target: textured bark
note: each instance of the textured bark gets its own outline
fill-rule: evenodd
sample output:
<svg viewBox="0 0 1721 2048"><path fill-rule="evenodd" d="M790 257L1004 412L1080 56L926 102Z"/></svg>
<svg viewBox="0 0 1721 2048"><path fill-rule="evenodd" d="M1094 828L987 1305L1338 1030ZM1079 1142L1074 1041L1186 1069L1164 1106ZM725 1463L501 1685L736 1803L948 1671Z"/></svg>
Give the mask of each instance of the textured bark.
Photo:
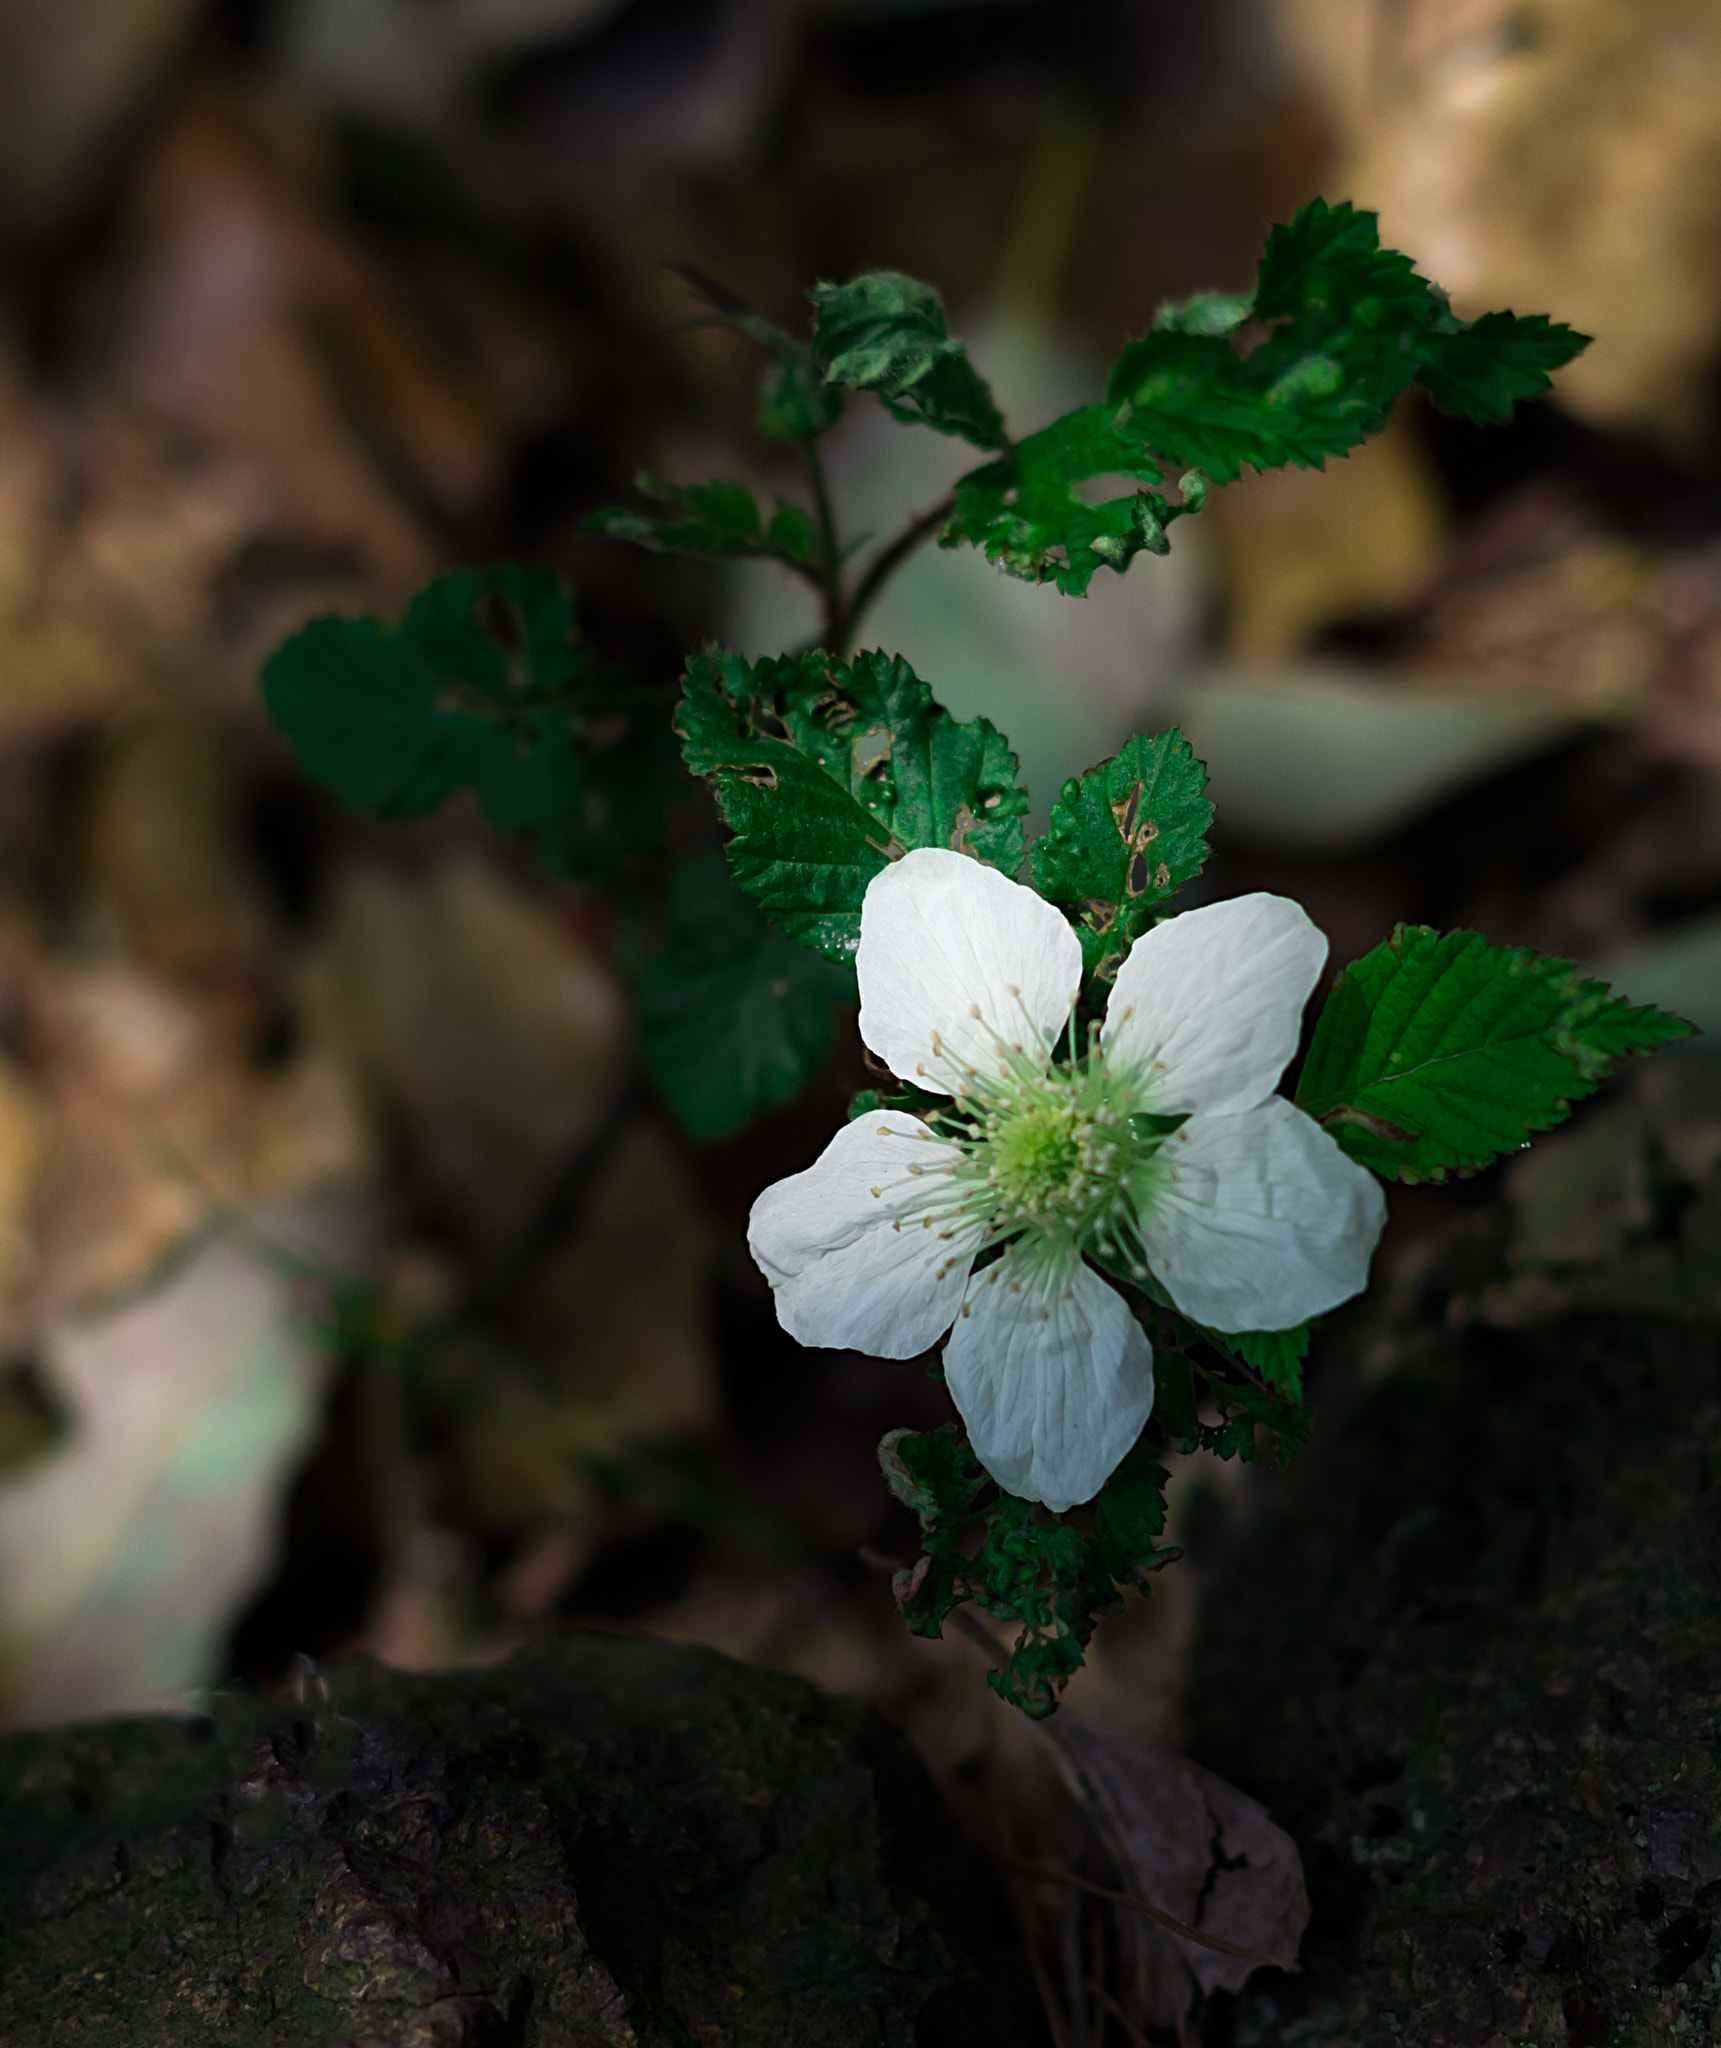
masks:
<svg viewBox="0 0 1721 2048"><path fill-rule="evenodd" d="M1300 1842L1315 1910L1302 1978L1256 1980L1235 2018L1239 2042L1347 2040L1362 2048L1479 2048L1491 2042L1603 2048L1716 2039L1721 1993L1713 1926L1721 1881L1721 1392L1713 1333L1699 1325L1595 1313L1521 1331L1457 1326L1504 1269L1506 1217L1490 1212L1454 1241L1411 1312L1363 1331L1357 1355L1393 1368L1322 1414L1313 1449L1266 1511L1220 1547L1206 1594L1194 1703L1195 1753L1266 1803Z"/></svg>
<svg viewBox="0 0 1721 2048"><path fill-rule="evenodd" d="M535 1647L498 1671L411 1678L360 1666L333 1675L332 1704L267 1710L238 1736L206 1720L121 1720L0 1743L0 2048L297 2048L313 2042L375 2048L911 2048L1037 2042L1018 1957L994 1921L990 1875L959 1851L929 1783L901 1741L860 1703L824 1699L799 1680L652 1643L584 1636Z"/></svg>

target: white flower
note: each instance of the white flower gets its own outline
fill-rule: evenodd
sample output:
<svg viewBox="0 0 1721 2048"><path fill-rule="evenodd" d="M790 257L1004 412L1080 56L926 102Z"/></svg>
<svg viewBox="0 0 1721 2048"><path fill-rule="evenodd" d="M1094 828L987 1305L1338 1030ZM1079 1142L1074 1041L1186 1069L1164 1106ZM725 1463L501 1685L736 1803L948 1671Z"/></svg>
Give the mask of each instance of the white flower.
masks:
<svg viewBox="0 0 1721 2048"><path fill-rule="evenodd" d="M864 901L858 955L862 1037L901 1079L951 1099L928 1120L886 1109L851 1120L811 1168L765 1190L751 1211L749 1246L773 1287L780 1321L801 1343L912 1358L951 1330L943 1364L975 1453L1003 1488L1059 1511L1093 1496L1142 1431L1153 1402L1152 1346L1122 1295L1087 1259L1131 1275L1150 1271L1186 1315L1217 1331L1289 1329L1361 1291L1386 1211L1380 1186L1311 1119L1272 1091L1297 1044L1300 1016L1325 959L1326 940L1294 902L1261 893L1187 912L1146 932L1119 969L1103 1023L1078 1059L1072 1013L1081 978L1081 946L1060 912L1031 890L962 855L912 850L871 882Z"/></svg>

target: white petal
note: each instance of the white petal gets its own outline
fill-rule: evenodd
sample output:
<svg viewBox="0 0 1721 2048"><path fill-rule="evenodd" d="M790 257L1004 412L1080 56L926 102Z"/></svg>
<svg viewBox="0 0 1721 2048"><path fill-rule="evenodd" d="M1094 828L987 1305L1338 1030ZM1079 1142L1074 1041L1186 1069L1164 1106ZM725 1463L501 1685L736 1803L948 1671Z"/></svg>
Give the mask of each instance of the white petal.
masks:
<svg viewBox="0 0 1721 2048"><path fill-rule="evenodd" d="M1120 1294L1076 1256L1049 1258L1042 1245L1017 1245L972 1280L944 1356L948 1385L978 1458L1003 1488L1059 1512L1094 1496L1139 1436L1151 1411L1154 1387L1151 1344Z"/></svg>
<svg viewBox="0 0 1721 2048"><path fill-rule="evenodd" d="M958 1217L948 1168L961 1154L918 1119L898 1112L877 1111L856 1118L839 1131L813 1166L766 1189L755 1202L749 1220L748 1245L774 1292L779 1321L803 1345L856 1349L886 1358L910 1358L931 1347L955 1317L985 1222Z"/></svg>
<svg viewBox="0 0 1721 2048"><path fill-rule="evenodd" d="M1050 1047L1064 1029L1082 977L1080 943L1060 912L1033 891L968 857L939 849L915 849L877 876L865 892L857 960L861 1037L899 1077L940 1093L963 1093L970 1067L997 1074L1000 1041L1047 1064Z"/></svg>
<svg viewBox="0 0 1721 2048"><path fill-rule="evenodd" d="M1194 1115L1163 1146L1144 1176L1140 1231L1149 1264L1180 1310L1220 1332L1289 1329L1362 1291L1386 1213L1384 1194L1376 1178L1350 1159L1312 1119L1279 1096L1237 1115Z"/></svg>
<svg viewBox="0 0 1721 2048"><path fill-rule="evenodd" d="M1108 1005L1103 1035L1110 1065L1158 1070L1152 1106L1160 1112L1230 1112L1250 1108L1270 1094L1298 1044L1301 1014L1325 961L1328 941L1297 904L1262 892L1189 911L1153 928L1137 942L1119 970Z"/></svg>

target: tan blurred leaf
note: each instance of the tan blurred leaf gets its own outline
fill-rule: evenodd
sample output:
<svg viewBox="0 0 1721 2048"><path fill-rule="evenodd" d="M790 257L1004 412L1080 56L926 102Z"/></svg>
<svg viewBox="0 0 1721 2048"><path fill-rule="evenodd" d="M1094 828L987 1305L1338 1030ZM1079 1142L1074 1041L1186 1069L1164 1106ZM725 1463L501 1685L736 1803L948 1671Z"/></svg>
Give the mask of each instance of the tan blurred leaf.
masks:
<svg viewBox="0 0 1721 2048"><path fill-rule="evenodd" d="M594 949L522 889L477 863L463 860L414 879L370 867L351 869L338 886L316 1002L329 1036L347 1048L404 1132L419 1167L481 1247L492 1247L517 1227L569 1149L590 1132L622 1083L628 1025L620 987ZM569 1241L510 1310L509 1328L535 1359L554 1363L580 1401L569 1427L591 1423L593 1400L610 1407L614 1432L701 1428L718 1412L705 1297L706 1238L700 1205L683 1156L660 1123L644 1118L625 1134L595 1184ZM523 1495L551 1502L537 1457L527 1445L518 1454ZM481 1457L491 1497L502 1444L489 1437Z"/></svg>
<svg viewBox="0 0 1721 2048"><path fill-rule="evenodd" d="M1210 507L1224 582L1229 649L1243 659L1274 659L1296 651L1320 628L1342 618L1385 611L1416 595L1436 567L1446 521L1435 480L1418 441L1401 414L1386 432L1318 472L1292 468L1249 476L1215 496Z"/></svg>
<svg viewBox="0 0 1721 2048"><path fill-rule="evenodd" d="M1651 429L1674 446L1706 418L1708 373L1721 332L1721 7L1716 0L1463 0L1368 0L1279 0L1283 11L1311 42L1335 49L1347 30L1362 73L1338 98L1351 140L1348 165L1330 192L1379 209L1384 239L1411 252L1467 316L1495 306L1548 313L1596 336L1594 346L1556 379L1562 402L1601 426Z"/></svg>
<svg viewBox="0 0 1721 2048"><path fill-rule="evenodd" d="M490 1239L512 1227L565 1150L595 1123L622 1073L627 1020L620 989L596 955L521 889L474 861L460 861L415 879L370 866L349 869L337 884L315 1003L325 1010L331 1033L349 1048L393 1113L403 1119L425 1172L473 1230Z"/></svg>
<svg viewBox="0 0 1721 2048"><path fill-rule="evenodd" d="M49 1120L39 1092L15 1062L0 1055L0 1347L4 1346L27 1285L34 1279L36 1263L33 1212L48 1147Z"/></svg>
<svg viewBox="0 0 1721 2048"><path fill-rule="evenodd" d="M240 791L232 751L214 729L183 722L146 724L110 742L93 772L86 806L91 878L118 911L133 953L145 966L168 975L222 975L237 980L258 969L268 936L265 911L241 851Z"/></svg>
<svg viewBox="0 0 1721 2048"><path fill-rule="evenodd" d="M1406 627L1398 659L1412 671L1483 693L1510 694L1540 689L1577 711L1609 717L1636 708L1662 655L1665 604L1655 562L1647 550L1606 531L1592 512L1554 484L1539 483L1510 495L1468 529L1449 554Z"/></svg>
<svg viewBox="0 0 1721 2048"><path fill-rule="evenodd" d="M1190 1759L1090 1727L1065 1713L1047 1726L1066 1782L1114 1857L1125 1890L1203 1933L1293 1969L1310 1912L1297 1848L1260 1805ZM1195 1944L1119 1907L1114 1913L1118 1937L1134 1966L1136 2015L1149 2026L1182 2026L1198 1994L1240 1989L1257 1964Z"/></svg>
<svg viewBox="0 0 1721 2048"><path fill-rule="evenodd" d="M217 1680L224 1633L269 1572L284 1489L316 1426L325 1359L294 1318L287 1275L249 1242L219 1237L202 1244L140 1292L110 1308L52 1320L41 1343L44 1375L71 1415L71 1435L61 1448L0 1484L0 1717L17 1725L170 1705L187 1689ZM330 1212L315 1220L324 1235L350 1236L350 1222Z"/></svg>

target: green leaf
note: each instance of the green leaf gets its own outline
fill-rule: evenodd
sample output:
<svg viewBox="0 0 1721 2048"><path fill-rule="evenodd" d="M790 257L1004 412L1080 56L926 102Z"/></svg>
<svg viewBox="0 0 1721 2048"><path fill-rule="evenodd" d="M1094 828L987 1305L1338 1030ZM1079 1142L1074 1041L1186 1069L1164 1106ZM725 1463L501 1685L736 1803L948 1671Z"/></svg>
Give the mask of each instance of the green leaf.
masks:
<svg viewBox="0 0 1721 2048"><path fill-rule="evenodd" d="M825 380L822 367L807 348L772 329L764 337L772 353L760 376L755 424L764 438L788 442L816 439L834 426L842 415L843 391Z"/></svg>
<svg viewBox="0 0 1721 2048"><path fill-rule="evenodd" d="M1293 1401L1301 1400L1303 1369L1312 1336L1313 1324L1307 1323L1286 1331L1229 1333L1223 1341L1259 1373L1271 1387Z"/></svg>
<svg viewBox="0 0 1721 2048"><path fill-rule="evenodd" d="M817 534L812 518L800 507L780 500L769 522L764 521L752 490L742 482L716 481L682 487L642 472L635 481L642 494L682 508L678 517L661 517L626 508L602 508L583 519L582 527L656 552L701 554L732 558L775 558L801 568L811 563L817 550Z"/></svg>
<svg viewBox="0 0 1721 2048"><path fill-rule="evenodd" d="M1260 1429L1270 1432L1278 1464L1287 1465L1308 1443L1312 1425L1311 1411L1298 1400L1285 1399L1273 1392L1210 1372L1203 1374L1223 1418L1217 1427L1202 1427L1201 1444L1222 1458L1238 1457L1245 1463L1260 1462Z"/></svg>
<svg viewBox="0 0 1721 2048"><path fill-rule="evenodd" d="M689 660L677 723L687 768L712 780L721 812L735 834L727 851L736 878L783 931L837 960L854 955L865 887L889 861L912 847L937 846L966 851L1012 875L1022 862L1025 798L1007 742L986 719L957 724L902 659L865 652L846 662L821 650L753 663L725 649L706 649Z"/></svg>
<svg viewBox="0 0 1721 2048"><path fill-rule="evenodd" d="M1297 1090L1297 1100L1356 1159L1387 1177L1416 1181L1472 1172L1565 1118L1572 1102L1591 1094L1616 1060L1690 1034L1691 1026L1656 1009L1635 1009L1597 983L1579 981L1569 963L1524 949L1493 946L1473 930L1440 935L1426 926L1399 926L1394 936L1345 970L1322 1011Z"/></svg>
<svg viewBox="0 0 1721 2048"><path fill-rule="evenodd" d="M713 847L684 862L673 876L664 946L643 971L638 997L643 1053L654 1082L696 1141L726 1137L764 1111L791 1100L827 1060L834 1040L834 1007L857 1000L853 973L798 946L774 929L733 883L722 853Z"/></svg>
<svg viewBox="0 0 1721 2048"><path fill-rule="evenodd" d="M1295 321L1314 331L1378 333L1396 339L1405 327L1429 316L1430 289L1406 254L1379 246L1377 215L1344 201L1334 207L1318 197L1304 205L1291 220L1271 229L1258 267L1252 314L1259 321Z"/></svg>
<svg viewBox="0 0 1721 2048"><path fill-rule="evenodd" d="M1207 771L1175 726L1154 736L1133 737L1117 754L1066 785L1052 810L1048 831L1031 848L1032 875L1039 891L1069 914L1082 943L1085 972L1110 979L1135 940L1176 893L1205 863L1213 810L1205 795Z"/></svg>
<svg viewBox="0 0 1721 2048"><path fill-rule="evenodd" d="M942 299L934 289L899 272L881 270L861 274L845 285L818 284L810 294L815 313L814 352L825 361L831 383L875 391L895 417L911 423L917 420L988 450L1008 445L1004 422L989 387L969 363L964 343L949 336Z"/></svg>
<svg viewBox="0 0 1721 2048"><path fill-rule="evenodd" d="M264 699L307 772L352 808L391 818L425 816L463 787L475 789L493 826L527 835L551 871L566 878L599 879L662 840L665 810L685 795L667 722L654 699L577 639L572 597L557 577L532 568L506 566L439 577L414 599L398 625L371 616L315 619L276 650L261 671Z"/></svg>
<svg viewBox="0 0 1721 2048"><path fill-rule="evenodd" d="M1416 343L1417 379L1442 411L1485 424L1502 424L1510 419L1516 402L1538 396L1550 388L1551 373L1579 355L1591 338L1541 315L1522 317L1506 312L1483 314L1475 323L1437 322Z"/></svg>
<svg viewBox="0 0 1721 2048"><path fill-rule="evenodd" d="M1138 552L1168 553L1167 524L1197 507L1197 491L1186 491L1183 504L1173 505L1157 492L1140 490L1093 504L1075 495L1079 485L1115 475L1159 482L1163 474L1138 433L1120 431L1114 420L1116 408L1098 404L1065 415L997 460L958 480L955 511L940 537L942 547L971 542L1010 574L1035 582L1052 581L1065 595L1082 595L1101 566L1122 572Z"/></svg>
<svg viewBox="0 0 1721 2048"><path fill-rule="evenodd" d="M1194 1367L1185 1352L1157 1342L1154 1349L1155 1391L1152 1418L1164 1431L1174 1447L1186 1452L1195 1450L1200 1442L1202 1425L1200 1421Z"/></svg>
<svg viewBox="0 0 1721 2048"><path fill-rule="evenodd" d="M1167 1515L1165 1488L1170 1477L1146 1442L1138 1442L1114 1471L1098 1495L1095 1514L1096 1561L1110 1580L1133 1586L1165 1560L1159 1541L1164 1533Z"/></svg>
<svg viewBox="0 0 1721 2048"><path fill-rule="evenodd" d="M1217 483L1233 481L1244 467L1320 466L1383 426L1394 399L1417 375L1416 343L1442 308L1407 256L1379 247L1375 214L1315 199L1270 234L1259 267L1250 313L1271 331L1245 355L1228 338L1238 322L1238 302L1206 298L1166 312L1154 331L1125 347L1111 376L1107 397L1128 410L1125 423L1167 460L1199 467Z"/></svg>

